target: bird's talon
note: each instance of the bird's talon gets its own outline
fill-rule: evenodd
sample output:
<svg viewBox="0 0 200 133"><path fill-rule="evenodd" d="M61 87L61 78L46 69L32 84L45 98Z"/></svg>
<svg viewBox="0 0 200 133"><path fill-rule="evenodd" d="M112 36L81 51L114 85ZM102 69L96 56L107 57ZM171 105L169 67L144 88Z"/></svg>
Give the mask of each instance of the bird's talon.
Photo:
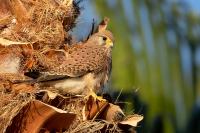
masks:
<svg viewBox="0 0 200 133"><path fill-rule="evenodd" d="M102 98L101 96L97 96L93 91L92 93L88 93L90 94L88 95L84 98L88 101L90 99L94 100L96 103L98 101L102 101L106 102L107 100Z"/></svg>

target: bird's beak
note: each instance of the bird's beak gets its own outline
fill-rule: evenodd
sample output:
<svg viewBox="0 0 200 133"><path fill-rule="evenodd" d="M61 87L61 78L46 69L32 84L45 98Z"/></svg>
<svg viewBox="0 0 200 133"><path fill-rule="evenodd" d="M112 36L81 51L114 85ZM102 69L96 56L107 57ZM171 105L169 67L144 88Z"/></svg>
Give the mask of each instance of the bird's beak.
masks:
<svg viewBox="0 0 200 133"><path fill-rule="evenodd" d="M107 38L106 43L107 46L112 48L113 47L113 43L109 38L108 40Z"/></svg>

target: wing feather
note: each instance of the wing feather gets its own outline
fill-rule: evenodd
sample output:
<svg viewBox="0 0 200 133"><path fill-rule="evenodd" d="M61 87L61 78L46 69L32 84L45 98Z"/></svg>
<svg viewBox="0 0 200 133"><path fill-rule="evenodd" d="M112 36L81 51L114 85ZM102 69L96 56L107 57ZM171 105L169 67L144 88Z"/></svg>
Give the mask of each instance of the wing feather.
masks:
<svg viewBox="0 0 200 133"><path fill-rule="evenodd" d="M68 50L67 54L67 58L65 60L64 59L62 64L56 67L50 67L50 73L52 70L52 73L56 72L56 75L66 75L70 77L77 77L82 76L89 72L92 72L97 73L103 70L107 67L107 52L105 47L95 45L91 46L83 45L81 46L78 47L80 48L74 47Z"/></svg>

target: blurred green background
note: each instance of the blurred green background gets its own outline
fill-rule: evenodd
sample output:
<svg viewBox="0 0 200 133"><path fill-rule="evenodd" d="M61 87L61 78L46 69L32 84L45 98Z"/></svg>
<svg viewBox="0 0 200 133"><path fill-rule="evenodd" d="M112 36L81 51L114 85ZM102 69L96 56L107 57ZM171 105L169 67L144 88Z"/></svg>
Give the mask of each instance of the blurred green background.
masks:
<svg viewBox="0 0 200 133"><path fill-rule="evenodd" d="M109 28L113 33L116 39L113 54L113 67L111 83L108 88L112 96L116 98L120 91L122 92L118 98L117 102L123 101L124 108L127 114L138 113L144 115L144 120L137 129L138 132L147 133L200 133L200 1L196 0L86 0L81 3L83 9L81 15L77 21L77 26L79 29L73 31L78 34L79 39L85 38L90 31L93 18L97 24L106 16L110 18Z"/></svg>

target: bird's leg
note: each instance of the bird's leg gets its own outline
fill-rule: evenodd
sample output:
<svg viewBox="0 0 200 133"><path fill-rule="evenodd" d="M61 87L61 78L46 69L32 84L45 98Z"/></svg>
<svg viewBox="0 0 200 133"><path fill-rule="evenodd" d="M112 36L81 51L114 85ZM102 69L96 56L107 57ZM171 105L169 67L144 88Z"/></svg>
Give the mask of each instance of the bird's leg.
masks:
<svg viewBox="0 0 200 133"><path fill-rule="evenodd" d="M90 91L85 98L85 99L89 100L90 98L94 98L93 99L95 102L100 101L107 101L107 100L102 98L101 96L97 96L95 92L91 90Z"/></svg>
<svg viewBox="0 0 200 133"><path fill-rule="evenodd" d="M107 101L101 97L96 95L95 90L97 90L96 81L94 74L90 73L88 73L85 77L84 75L84 80L85 80L87 84L87 88L86 86L87 90L86 97L85 98L87 101L91 99L90 98L92 98L92 100L96 101L94 102L101 101Z"/></svg>

